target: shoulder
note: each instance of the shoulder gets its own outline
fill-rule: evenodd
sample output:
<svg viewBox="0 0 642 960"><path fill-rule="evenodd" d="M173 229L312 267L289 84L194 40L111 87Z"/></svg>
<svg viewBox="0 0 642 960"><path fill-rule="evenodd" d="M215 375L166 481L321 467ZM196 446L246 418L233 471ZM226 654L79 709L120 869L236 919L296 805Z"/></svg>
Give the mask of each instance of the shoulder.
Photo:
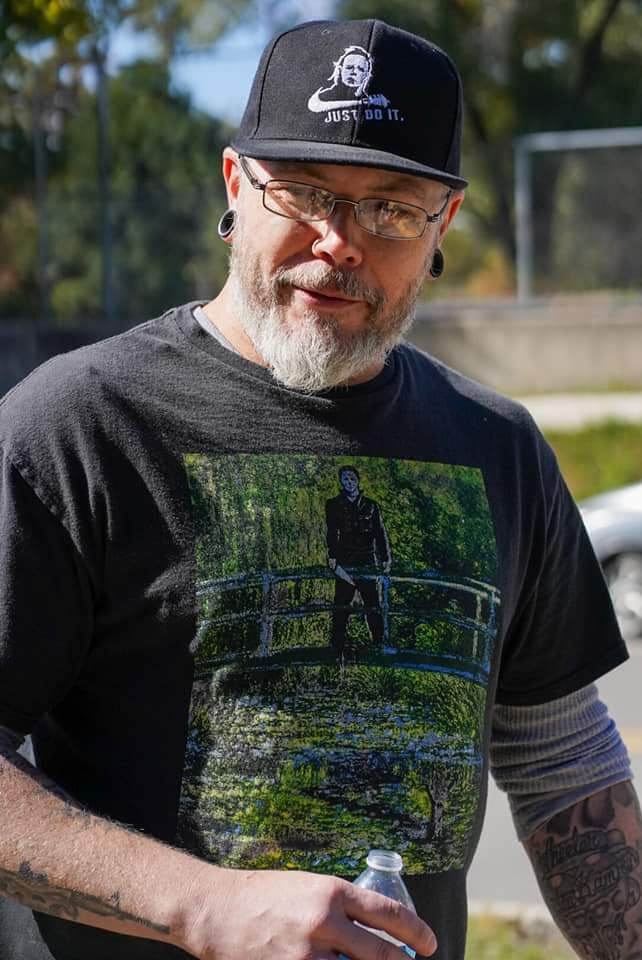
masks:
<svg viewBox="0 0 642 960"><path fill-rule="evenodd" d="M454 410L465 410L468 414L497 423L503 422L518 429L530 430L534 426L532 417L522 404L461 373L410 343L404 342L398 349L400 359L403 365L405 375L410 377L412 388L420 392L428 393L442 405L447 405Z"/></svg>
<svg viewBox="0 0 642 960"><path fill-rule="evenodd" d="M173 310L161 317L139 325L117 335L54 357L38 367L0 400L0 442L10 451L37 440L40 435L64 434L95 422L96 415L118 397L135 391L142 393L145 388L144 380L158 377L155 361L170 341Z"/></svg>
<svg viewBox="0 0 642 960"><path fill-rule="evenodd" d="M70 503L107 484L107 467L113 476L125 462L135 462L156 434L157 410L159 403L159 383L175 382L182 337L171 312L110 338L52 358L35 370L0 401L0 445L6 458L52 510L68 510ZM175 402L171 393L163 401L168 407Z"/></svg>
<svg viewBox="0 0 642 960"><path fill-rule="evenodd" d="M403 370L403 380L413 402L432 413L447 427L457 432L469 442L486 443L490 449L507 445L547 451L548 446L529 411L522 404L463 374L409 343L405 342L398 348L399 360Z"/></svg>
<svg viewBox="0 0 642 960"><path fill-rule="evenodd" d="M529 412L521 403L503 395L455 370L411 344L403 343L397 350L402 372L402 401L425 413L425 430L438 428L440 445L448 462L480 467L487 477L492 476L507 488L527 486L534 496L549 496L559 487L560 475L556 456ZM424 430L424 422L420 421L419 430Z"/></svg>

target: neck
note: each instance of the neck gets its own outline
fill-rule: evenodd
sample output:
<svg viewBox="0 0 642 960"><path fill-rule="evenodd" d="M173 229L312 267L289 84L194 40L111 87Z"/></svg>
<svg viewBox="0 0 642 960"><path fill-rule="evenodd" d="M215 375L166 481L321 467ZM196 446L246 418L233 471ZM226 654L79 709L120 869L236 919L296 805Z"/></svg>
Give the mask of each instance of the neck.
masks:
<svg viewBox="0 0 642 960"><path fill-rule="evenodd" d="M202 309L210 323L216 327L244 359L266 368L266 363L257 351L254 345L236 316L233 306L229 280L215 299L207 303Z"/></svg>

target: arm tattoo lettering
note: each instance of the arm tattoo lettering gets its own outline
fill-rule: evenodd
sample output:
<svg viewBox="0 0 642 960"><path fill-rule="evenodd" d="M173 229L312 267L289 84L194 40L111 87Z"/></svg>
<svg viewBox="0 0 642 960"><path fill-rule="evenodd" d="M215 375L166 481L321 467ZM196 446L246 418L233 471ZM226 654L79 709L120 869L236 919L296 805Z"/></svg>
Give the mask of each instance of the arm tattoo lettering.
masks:
<svg viewBox="0 0 642 960"><path fill-rule="evenodd" d="M642 917L641 888L642 820L636 796L630 782L625 782L603 790L557 815L529 839L527 845L545 899L557 923L580 957L590 960L642 960Z"/></svg>
<svg viewBox="0 0 642 960"><path fill-rule="evenodd" d="M51 884L46 874L35 872L28 861L23 861L15 874L0 867L0 894L14 900L32 909L68 920L77 921L82 911L95 917L110 918L134 923L159 933L170 934L169 927L135 915L121 908L118 890L106 899Z"/></svg>

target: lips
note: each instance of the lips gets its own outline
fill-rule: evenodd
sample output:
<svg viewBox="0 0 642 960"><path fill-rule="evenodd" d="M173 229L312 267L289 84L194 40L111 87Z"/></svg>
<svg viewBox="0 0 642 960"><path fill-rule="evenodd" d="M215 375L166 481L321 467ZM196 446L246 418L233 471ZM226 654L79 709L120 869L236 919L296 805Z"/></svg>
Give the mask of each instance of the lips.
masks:
<svg viewBox="0 0 642 960"><path fill-rule="evenodd" d="M304 295L317 301L326 302L330 304L342 303L346 305L363 302L359 299L349 297L338 291L326 289L322 291L295 285L295 289Z"/></svg>

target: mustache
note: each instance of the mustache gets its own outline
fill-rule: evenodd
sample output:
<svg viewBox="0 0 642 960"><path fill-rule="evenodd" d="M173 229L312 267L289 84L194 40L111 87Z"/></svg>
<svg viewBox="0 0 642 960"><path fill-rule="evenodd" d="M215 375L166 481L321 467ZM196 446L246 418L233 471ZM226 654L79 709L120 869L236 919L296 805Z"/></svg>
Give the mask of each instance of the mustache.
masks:
<svg viewBox="0 0 642 960"><path fill-rule="evenodd" d="M376 309L384 303L384 297L381 291L366 284L353 271L344 271L337 268L321 267L317 269L311 269L307 267L279 268L274 274L273 281L275 289L279 291L291 286L302 286L322 293L328 289L342 293L351 298L363 300Z"/></svg>

